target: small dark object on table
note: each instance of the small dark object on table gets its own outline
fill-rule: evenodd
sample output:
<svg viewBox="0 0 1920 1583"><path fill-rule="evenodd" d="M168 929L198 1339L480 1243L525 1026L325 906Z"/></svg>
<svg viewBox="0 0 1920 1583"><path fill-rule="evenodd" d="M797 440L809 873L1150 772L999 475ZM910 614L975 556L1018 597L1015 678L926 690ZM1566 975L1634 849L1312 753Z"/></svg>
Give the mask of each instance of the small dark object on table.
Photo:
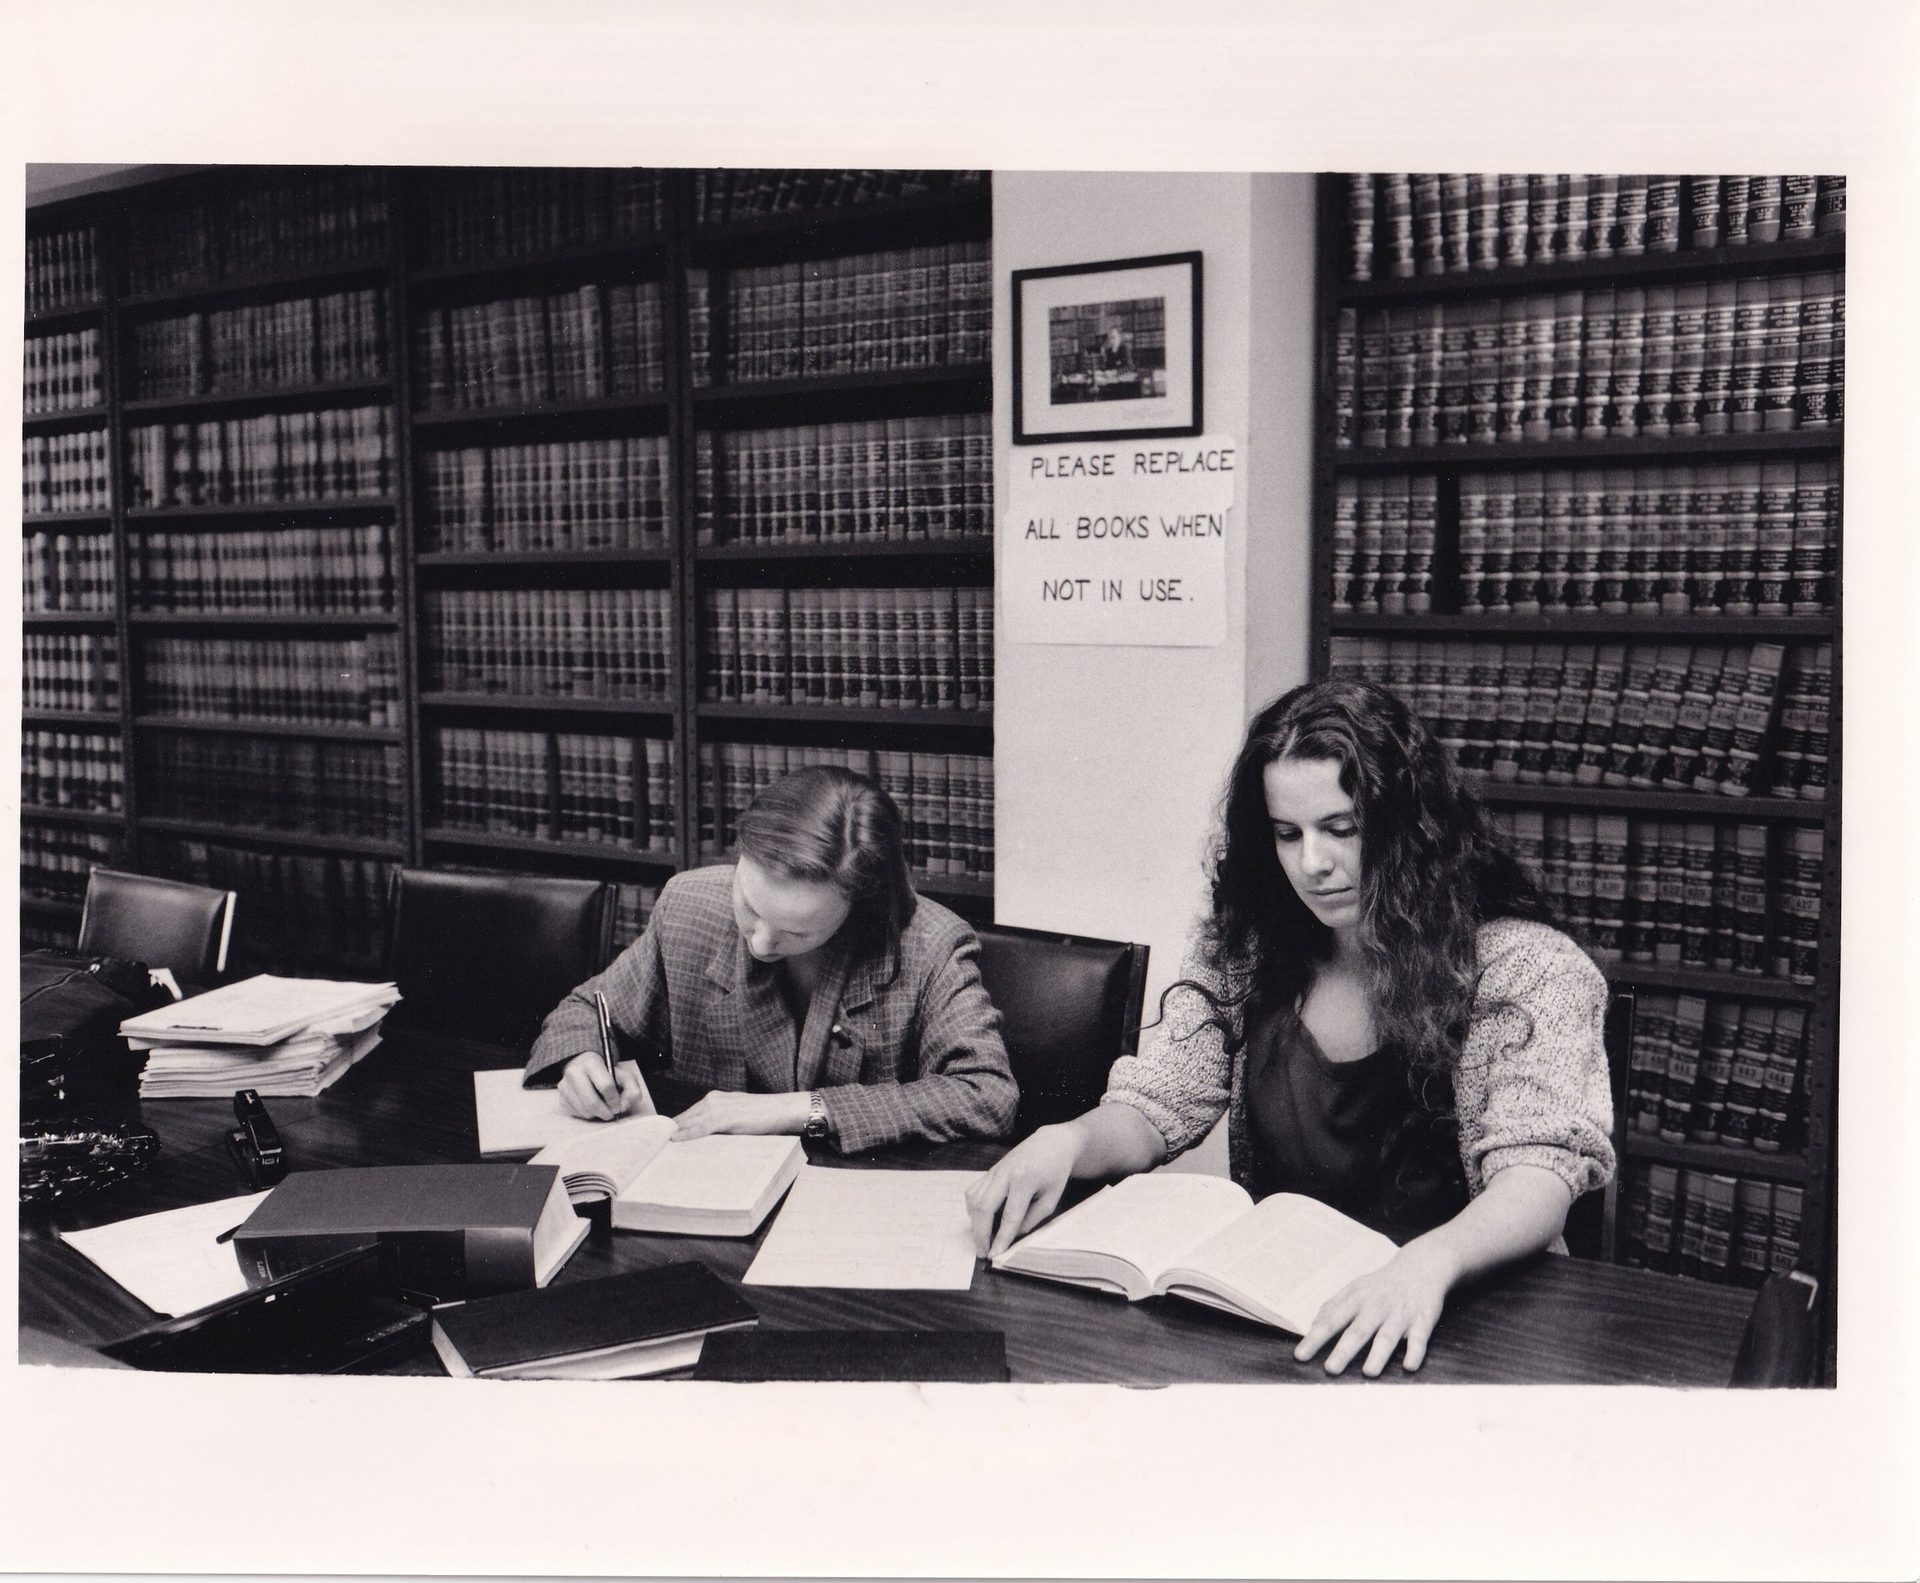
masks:
<svg viewBox="0 0 1920 1583"><path fill-rule="evenodd" d="M22 1122L20 1132L20 1203L39 1204L95 1193L124 1180L144 1169L160 1149L159 1140L152 1130L134 1121L102 1119L83 1115L67 1115Z"/></svg>

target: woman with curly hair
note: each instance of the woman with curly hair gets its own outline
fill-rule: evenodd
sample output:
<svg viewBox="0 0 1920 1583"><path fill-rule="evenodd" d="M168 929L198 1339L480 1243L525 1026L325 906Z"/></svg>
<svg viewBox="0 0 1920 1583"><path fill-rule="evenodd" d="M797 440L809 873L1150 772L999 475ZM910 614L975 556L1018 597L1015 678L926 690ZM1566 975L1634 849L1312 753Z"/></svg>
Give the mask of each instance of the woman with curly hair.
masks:
<svg viewBox="0 0 1920 1583"><path fill-rule="evenodd" d="M1395 695L1363 682L1333 681L1293 689L1257 715L1231 772L1212 869L1212 901L1177 981L1162 998L1160 1033L1142 1054L1115 1061L1101 1106L1078 1119L1035 1132L968 1193L979 1247L995 1254L1053 1212L1069 1179L1109 1180L1154 1167L1201 1139L1225 1111L1232 1174L1257 1198L1276 1191L1304 1193L1409 1240L1386 1266L1351 1283L1323 1306L1295 1351L1305 1361L1337 1337L1325 1365L1336 1374L1365 1349L1364 1373L1376 1376L1403 1342L1405 1369L1418 1369L1450 1289L1498 1265L1558 1245L1572 1201L1610 1179L1612 1106L1602 1035L1606 982L1577 945L1552 927L1534 886L1462 784L1444 749Z"/></svg>

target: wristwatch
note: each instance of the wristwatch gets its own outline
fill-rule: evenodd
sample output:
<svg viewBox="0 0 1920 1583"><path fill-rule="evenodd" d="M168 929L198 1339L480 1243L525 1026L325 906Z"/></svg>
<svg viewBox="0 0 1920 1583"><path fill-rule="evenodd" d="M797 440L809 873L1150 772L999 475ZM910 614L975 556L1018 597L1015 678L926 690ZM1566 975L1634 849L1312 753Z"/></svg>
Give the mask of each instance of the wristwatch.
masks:
<svg viewBox="0 0 1920 1583"><path fill-rule="evenodd" d="M810 1139L826 1139L828 1132L828 1115L823 1095L816 1090L809 1093L809 1109L803 1129L803 1136Z"/></svg>

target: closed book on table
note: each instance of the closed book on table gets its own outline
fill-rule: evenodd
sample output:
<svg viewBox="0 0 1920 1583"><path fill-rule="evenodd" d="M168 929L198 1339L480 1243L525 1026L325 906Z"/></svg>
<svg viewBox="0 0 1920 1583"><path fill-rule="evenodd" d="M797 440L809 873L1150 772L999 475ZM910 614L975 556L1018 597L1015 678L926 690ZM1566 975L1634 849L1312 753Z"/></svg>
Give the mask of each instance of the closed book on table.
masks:
<svg viewBox="0 0 1920 1583"><path fill-rule="evenodd" d="M257 1286L345 1248L377 1242L395 1247L401 1287L445 1299L543 1286L584 1238L589 1225L575 1213L556 1168L529 1164L443 1164L355 1168L295 1173L282 1182L233 1234L234 1247L249 1283Z"/></svg>
<svg viewBox="0 0 1920 1583"><path fill-rule="evenodd" d="M796 1331L757 1329L714 1336L701 1350L693 1378L705 1381L756 1382L787 1381L875 1382L882 1381L1004 1383L1010 1379L1002 1331L920 1331L916 1330Z"/></svg>
<svg viewBox="0 0 1920 1583"><path fill-rule="evenodd" d="M755 1310L705 1265L685 1262L536 1290L514 1292L436 1308L433 1317L433 1344L450 1375L499 1378L617 1379L664 1373L690 1366L699 1358L704 1336L756 1324Z"/></svg>

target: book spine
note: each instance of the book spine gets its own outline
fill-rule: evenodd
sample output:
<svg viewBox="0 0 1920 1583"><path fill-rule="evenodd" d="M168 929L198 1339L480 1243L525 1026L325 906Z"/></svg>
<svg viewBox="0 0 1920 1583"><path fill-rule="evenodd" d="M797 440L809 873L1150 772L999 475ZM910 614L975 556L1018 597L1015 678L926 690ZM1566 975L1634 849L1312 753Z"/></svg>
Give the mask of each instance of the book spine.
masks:
<svg viewBox="0 0 1920 1583"><path fill-rule="evenodd" d="M335 1254L376 1241L394 1248L399 1286L443 1298L474 1295L532 1285L532 1254L530 1233L507 1233L518 1238L518 1248L511 1263L499 1243L473 1232L317 1233L250 1236L243 1229L232 1239L236 1255L250 1286L261 1286ZM477 1240L480 1260L476 1269L470 1245Z"/></svg>

